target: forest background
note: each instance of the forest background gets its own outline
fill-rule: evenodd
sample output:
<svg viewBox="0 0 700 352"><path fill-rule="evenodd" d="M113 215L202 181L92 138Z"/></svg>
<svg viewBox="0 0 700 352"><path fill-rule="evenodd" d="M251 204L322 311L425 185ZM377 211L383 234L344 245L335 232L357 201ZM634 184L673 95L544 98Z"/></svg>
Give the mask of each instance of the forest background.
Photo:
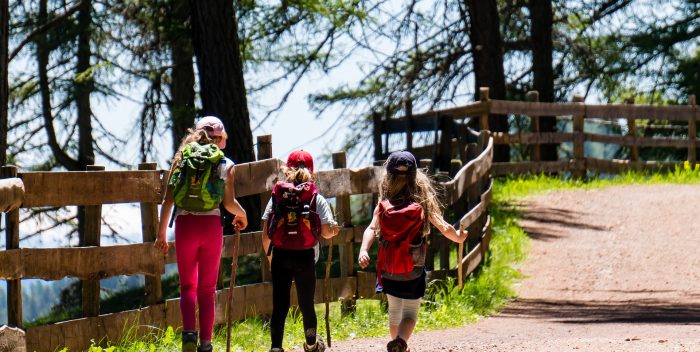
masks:
<svg viewBox="0 0 700 352"><path fill-rule="evenodd" d="M18 165L22 171L83 170L90 164L106 165L107 169L134 169L140 161L155 161L165 169L178 142L199 115L219 115L231 137L225 153L238 163L254 160L254 135L273 134L273 155L283 158L294 148L305 147L318 158L320 165L328 165L329 153L345 149L351 166L369 165L372 148L371 112L378 111L389 117L403 115L408 101L415 112L459 105L478 99L478 87L489 87L491 99L525 100L527 91L538 90L540 101L569 101L574 94L581 94L590 102L626 102L632 99L639 104L686 104L688 95L697 93L700 82L700 2L695 0L287 0L189 1L183 0L0 0L0 165ZM22 211L22 247L78 246L82 211L74 208L44 208ZM23 280L24 320L35 321L71 299L76 280L50 282ZM104 210L103 240L104 244L138 241L138 230L128 223L139 211L132 206L113 206ZM103 297L144 283L137 277L118 277L103 281ZM492 116L490 125L494 131L528 129L521 119ZM551 161L568 152L565 145L544 145L541 159ZM642 158L683 160L683 156L668 151L648 150ZM496 160L518 159L520 151L501 146L495 150ZM552 117L542 117L540 131L566 130ZM6 320L4 283L0 284L0 325ZM414 136L414 145L432 143L432 133ZM628 151L599 146L597 152L620 156ZM245 199L253 219L259 210L255 199ZM673 125L654 133L677 134ZM400 149L404 141L393 137L390 142Z"/></svg>

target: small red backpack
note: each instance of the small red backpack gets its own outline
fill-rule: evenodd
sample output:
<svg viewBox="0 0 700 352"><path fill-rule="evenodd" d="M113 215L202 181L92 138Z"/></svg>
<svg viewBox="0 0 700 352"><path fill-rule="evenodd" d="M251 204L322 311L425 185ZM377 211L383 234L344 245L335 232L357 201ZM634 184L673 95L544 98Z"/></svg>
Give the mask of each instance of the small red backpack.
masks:
<svg viewBox="0 0 700 352"><path fill-rule="evenodd" d="M313 248L318 242L321 230L320 216L316 210L316 203L317 189L312 182L305 182L297 185L287 182L278 182L272 190L272 207L271 216L268 227L268 234L274 247L289 250L303 250Z"/></svg>
<svg viewBox="0 0 700 352"><path fill-rule="evenodd" d="M419 203L412 201L399 205L393 205L388 199L380 202L378 211L380 232L377 271L380 281L383 273L404 276L409 279L408 274L412 272L416 265L424 265L426 241L418 240L422 235L424 218L423 209Z"/></svg>

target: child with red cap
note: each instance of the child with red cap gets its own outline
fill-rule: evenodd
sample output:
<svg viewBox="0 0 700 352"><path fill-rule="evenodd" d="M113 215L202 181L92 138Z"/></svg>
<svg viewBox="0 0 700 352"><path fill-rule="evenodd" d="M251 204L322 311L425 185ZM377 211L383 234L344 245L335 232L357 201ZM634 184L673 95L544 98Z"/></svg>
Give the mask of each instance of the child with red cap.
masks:
<svg viewBox="0 0 700 352"><path fill-rule="evenodd" d="M173 159L161 209L159 226L155 246L167 254L169 245L166 239L166 229L169 219L175 223L175 242L181 294L180 305L183 321L182 348L184 352L209 352L213 350L211 343L215 309L215 291L223 242L223 219L218 205L223 204L227 211L234 215L234 226L243 230L247 225L246 213L234 196L234 164L230 159L226 158L221 150L226 146L227 136L223 123L215 116L208 116L200 119L184 138ZM198 302L199 308L200 343L197 347L196 316L196 306ZM175 213L171 213L175 204Z"/></svg>
<svg viewBox="0 0 700 352"><path fill-rule="evenodd" d="M330 207L324 197L319 194L313 182L314 175L313 170L314 166L312 157L307 151L299 150L291 153L284 169L286 180L277 183L273 189L271 198L262 217L263 223L262 245L270 258L273 288L273 310L270 324L271 334L271 352L283 352L282 345L285 321L290 305L290 292L293 279L296 285L298 304L303 317L305 340L303 350L309 352L323 352L327 346L317 335L317 319L314 307L316 276L315 263L317 258L319 237L328 239L337 235L339 230Z"/></svg>

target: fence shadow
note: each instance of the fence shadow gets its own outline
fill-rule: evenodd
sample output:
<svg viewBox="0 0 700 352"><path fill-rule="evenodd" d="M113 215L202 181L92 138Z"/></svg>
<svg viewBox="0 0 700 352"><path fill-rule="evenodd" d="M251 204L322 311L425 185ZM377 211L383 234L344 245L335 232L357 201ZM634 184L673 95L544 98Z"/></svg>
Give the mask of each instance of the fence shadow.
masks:
<svg viewBox="0 0 700 352"><path fill-rule="evenodd" d="M508 305L502 312L500 316L521 318L544 319L561 323L582 324L615 323L653 323L676 324L700 324L700 302L685 302L654 299L603 301L566 300L546 299L520 299Z"/></svg>

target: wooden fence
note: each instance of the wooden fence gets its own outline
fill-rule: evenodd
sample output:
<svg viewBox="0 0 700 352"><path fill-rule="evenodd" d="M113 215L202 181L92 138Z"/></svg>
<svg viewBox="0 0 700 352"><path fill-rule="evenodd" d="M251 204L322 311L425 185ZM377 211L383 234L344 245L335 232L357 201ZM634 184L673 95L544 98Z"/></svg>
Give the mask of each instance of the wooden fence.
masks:
<svg viewBox="0 0 700 352"><path fill-rule="evenodd" d="M0 280L8 281L8 315L9 325L22 327L21 279L32 278L55 280L70 276L82 280L83 318L26 328L27 350L32 351L53 351L62 345L72 350L86 349L92 341L104 343L118 341L126 335L133 337L153 333L154 329L182 325L178 299L163 300L160 280L166 263L176 263L174 246L165 257L153 247L158 222L157 209L164 185L164 172L151 163L139 164L139 171L106 171L98 166L84 172L19 172L13 167L3 167L0 185L0 209L6 210L7 249L0 252ZM439 257L439 266L432 271L433 276L455 275L457 265L461 265L464 277L473 272L483 260L491 239L490 220L487 210L491 197L491 171L494 140L483 131L467 148L464 166L459 160L453 163L454 178L443 184L445 202L469 232L467 252L450 268L448 242L441 236L434 236L429 251L431 261ZM19 248L19 208L81 206L84 213L84 235L78 248ZM335 170L318 171L316 182L320 192L328 198L336 197L337 216L342 224L350 224L350 195L377 193L383 170L379 166L356 169L345 168L345 153L336 153L333 157ZM375 273L354 270L355 257L353 245L361 241L365 227L349 225L332 242L341 248L341 276L331 279L330 296L333 300L351 301L357 298L377 298L374 291ZM101 210L102 204L140 203L143 243L100 247ZM100 315L100 280L115 275L145 275L148 306L141 309ZM236 165L236 196L262 194L265 202L275 182L281 177L280 168L284 163L276 158ZM233 319L271 314L271 283L266 281L268 268L263 264L263 283L234 287ZM261 249L261 232L242 233L238 255L260 254ZM218 324L225 322L225 301L227 288L216 292L216 316ZM271 136L260 136L258 140L258 155L269 156ZM320 303L326 295L323 280L319 278L315 300ZM222 257L231 256L232 236L225 236Z"/></svg>
<svg viewBox="0 0 700 352"><path fill-rule="evenodd" d="M493 176L510 174L571 172L574 176L581 177L587 172L602 173L618 173L628 169L653 171L670 169L681 163L677 161L651 160L641 160L639 151L640 147L658 147L687 149L687 160L692 164L697 163L697 121L700 115L694 96L689 96L687 106L657 106L626 104L584 104L582 97L575 97L571 103L551 103L537 102L537 92L530 92L531 102L490 100L488 88L482 88L480 101L459 107L412 115L409 103L404 116L392 118L378 113L374 115L374 140L375 158L382 159L390 152L389 134L405 134L405 149L419 156L438 160L437 168L444 172L449 169L449 161L455 158L463 159L467 144L475 136L468 126L489 131L489 115L500 115L503 119L514 115L528 118L530 130L515 133L493 132L495 145L530 145L530 160L518 162L494 162ZM629 147L629 159L621 160L616 159L608 160L585 155L584 145L587 141ZM572 157L566 160L540 161L540 144L555 144L572 143ZM572 132L540 132L540 116L550 116L571 121L573 126ZM584 121L594 121L615 125L626 131L623 135L593 133L584 130ZM669 128L668 124L658 124L658 121L675 123L672 128L681 127L679 137L644 137L644 129ZM434 131L434 143L415 148L412 133Z"/></svg>

